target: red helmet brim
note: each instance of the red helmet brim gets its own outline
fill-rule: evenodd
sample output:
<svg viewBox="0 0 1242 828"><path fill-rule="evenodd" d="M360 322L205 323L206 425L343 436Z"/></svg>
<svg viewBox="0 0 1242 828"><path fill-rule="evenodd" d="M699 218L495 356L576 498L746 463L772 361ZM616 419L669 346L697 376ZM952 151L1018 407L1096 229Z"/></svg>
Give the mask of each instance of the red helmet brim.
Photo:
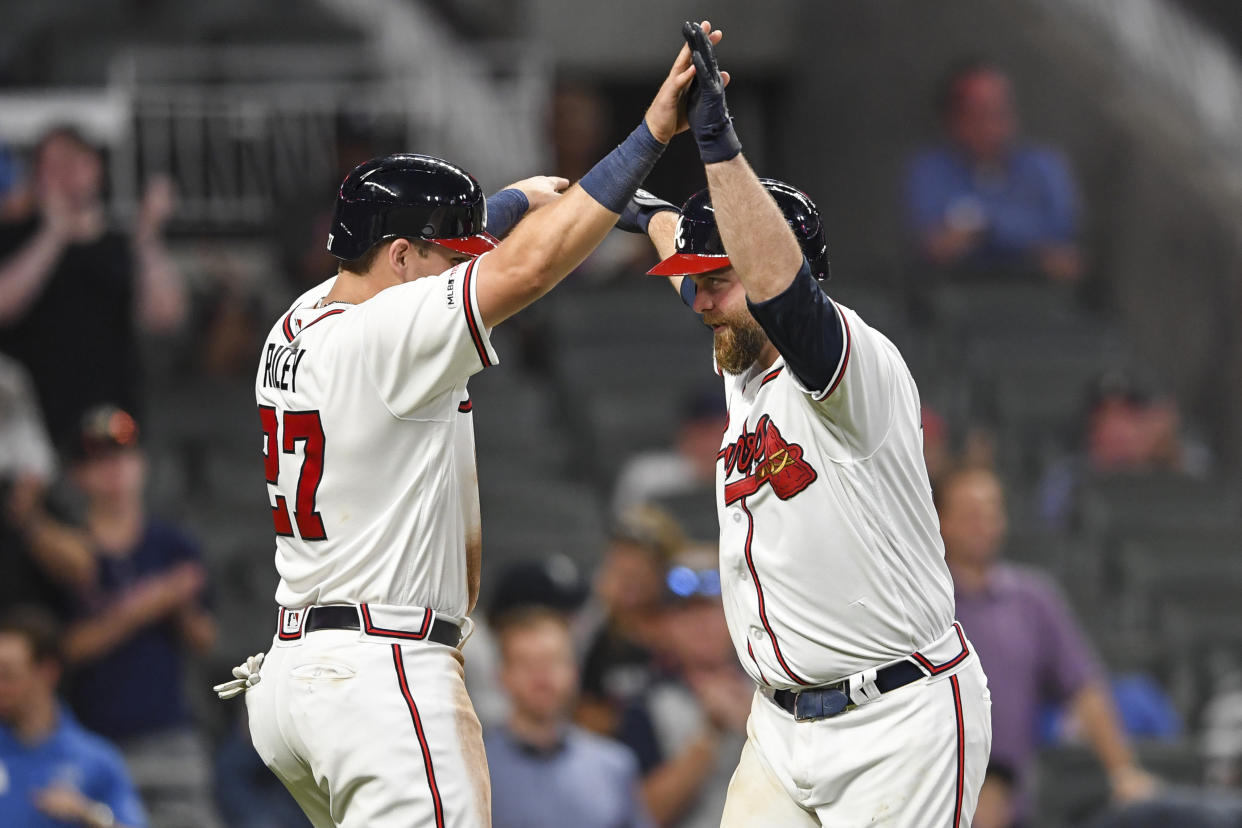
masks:
<svg viewBox="0 0 1242 828"><path fill-rule="evenodd" d="M685 276L701 274L730 267L731 263L728 256L720 255L709 255L678 253L665 259L648 271L648 275L667 276Z"/></svg>
<svg viewBox="0 0 1242 828"><path fill-rule="evenodd" d="M499 240L490 234L484 232L469 237L428 239L428 241L462 254L477 256L492 250L499 244Z"/></svg>

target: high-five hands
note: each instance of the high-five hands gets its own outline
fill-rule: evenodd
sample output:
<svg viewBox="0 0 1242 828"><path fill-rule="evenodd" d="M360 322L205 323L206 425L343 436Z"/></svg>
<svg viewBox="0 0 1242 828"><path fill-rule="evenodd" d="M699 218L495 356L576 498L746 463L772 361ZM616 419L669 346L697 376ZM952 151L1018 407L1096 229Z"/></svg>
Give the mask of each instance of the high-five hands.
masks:
<svg viewBox="0 0 1242 828"><path fill-rule="evenodd" d="M695 77L696 69L692 59L690 45L681 48L668 74L647 111L645 118L648 128L660 143L667 143L675 136L689 127L686 109L686 91ZM704 21L703 39L710 44L718 43L723 37L723 31L710 29L710 23ZM723 80L727 84L728 77L726 72Z"/></svg>
<svg viewBox="0 0 1242 828"><path fill-rule="evenodd" d="M686 109L689 126L700 148L700 156L704 163L714 163L726 161L736 156L742 149L734 130L725 99L724 89L728 81L728 74L720 72L712 45L720 39L712 40L708 33L710 23L697 24L686 22L683 26L683 35L690 51L695 74L686 96Z"/></svg>

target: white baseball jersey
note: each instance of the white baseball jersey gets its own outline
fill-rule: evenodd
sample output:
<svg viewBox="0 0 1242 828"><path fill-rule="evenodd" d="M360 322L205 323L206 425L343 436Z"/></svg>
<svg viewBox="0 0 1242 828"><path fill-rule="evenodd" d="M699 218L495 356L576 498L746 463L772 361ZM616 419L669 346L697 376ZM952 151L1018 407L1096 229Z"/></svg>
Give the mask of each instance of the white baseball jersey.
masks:
<svg viewBox="0 0 1242 828"><path fill-rule="evenodd" d="M846 348L830 384L817 393L804 390L780 357L769 369L724 376L729 418L717 467L721 578L726 619L741 662L755 680L770 687L787 688L828 683L903 657L944 637L954 621L953 593L922 453L920 402L916 385L896 347L850 309L837 305L845 326Z"/></svg>
<svg viewBox="0 0 1242 828"><path fill-rule="evenodd" d="M263 424L266 473L276 532L277 604L290 608L329 603L365 603L423 606L460 619L468 612L467 547L481 542L471 403L467 393L467 377L498 361L474 299L477 258L438 275L391 287L360 304L318 304L335 282L332 278L301 296L276 323L264 342L256 380L256 396Z"/></svg>

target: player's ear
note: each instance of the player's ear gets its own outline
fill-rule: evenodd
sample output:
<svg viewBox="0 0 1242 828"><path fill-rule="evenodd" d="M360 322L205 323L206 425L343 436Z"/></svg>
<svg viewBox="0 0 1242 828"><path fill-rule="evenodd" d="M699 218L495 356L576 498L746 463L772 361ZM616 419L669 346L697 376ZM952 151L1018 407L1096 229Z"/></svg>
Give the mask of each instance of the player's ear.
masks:
<svg viewBox="0 0 1242 828"><path fill-rule="evenodd" d="M397 238L389 244L386 253L386 259L390 268L395 272L404 276L416 252L412 242L403 238Z"/></svg>

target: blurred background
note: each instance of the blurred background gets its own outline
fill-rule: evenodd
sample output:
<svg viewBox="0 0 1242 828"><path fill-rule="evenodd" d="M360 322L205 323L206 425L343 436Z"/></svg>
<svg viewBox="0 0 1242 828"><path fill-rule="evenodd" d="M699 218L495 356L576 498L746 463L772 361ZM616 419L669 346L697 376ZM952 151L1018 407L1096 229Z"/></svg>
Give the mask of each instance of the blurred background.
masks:
<svg viewBox="0 0 1242 828"><path fill-rule="evenodd" d="M0 609L38 605L61 624L64 669L60 692L82 723L120 746L154 825L304 825L250 748L238 704L217 704L207 688L271 638L275 581L252 386L260 340L291 299L336 271L324 246L336 185L361 160L401 150L443 155L472 171L489 193L537 172L578 178L635 126L679 45L679 21L707 16L726 32L719 61L734 74L728 101L755 170L796 184L818 203L828 230L833 277L826 290L898 344L921 388L927 463L937 494L945 525L960 602L979 603L962 573L1016 572L1033 579L1055 619L1016 650L1030 656L1007 754L994 756L992 825L1202 824L1150 809L1192 802L1226 821L1242 781L1242 8L1230 0L765 1L587 3L564 0L312 0L183 4L164 0L4 0L0 51ZM492 334L503 364L472 379L485 542L483 630L466 651L473 696L487 726L498 799L510 756L495 746L531 721L568 722L606 736L633 767L636 809L661 826L716 825L751 691L734 665L719 609L712 479L724 411L707 332L665 286L643 276L656 257L644 239L615 232L564 285ZM676 140L645 186L677 204L706 183L692 141ZM1083 690L1103 698L1121 733L1099 735ZM1141 768L1162 782L1155 795L1119 783L1118 766ZM560 683L539 676L540 648L565 656Z"/></svg>

